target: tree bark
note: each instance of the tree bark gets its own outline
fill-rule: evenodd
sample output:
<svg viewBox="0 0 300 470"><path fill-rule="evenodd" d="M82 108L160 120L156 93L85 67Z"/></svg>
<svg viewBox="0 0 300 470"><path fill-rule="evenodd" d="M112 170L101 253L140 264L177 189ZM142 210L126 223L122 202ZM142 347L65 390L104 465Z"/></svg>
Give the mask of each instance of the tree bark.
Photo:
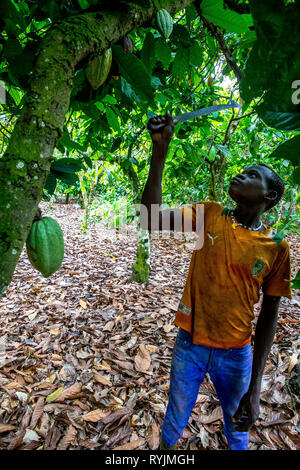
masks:
<svg viewBox="0 0 300 470"><path fill-rule="evenodd" d="M103 170L99 171L99 161L95 161L97 162L93 162L93 168L91 172L86 164L87 170L87 174L89 181L89 187L86 187L84 181L84 173L83 171L79 173L79 178L83 203L84 212L81 226L80 231L85 234L87 233L87 227L91 204L93 200L96 188L98 181L99 175ZM91 175L94 169L95 176L94 179Z"/></svg>
<svg viewBox="0 0 300 470"><path fill-rule="evenodd" d="M7 149L0 161L0 266L0 299L11 281L14 271L30 229L40 201L46 178L50 168L53 151L62 133L63 126L69 105L76 65L82 61L104 52L133 29L144 24L150 24L154 20L157 9L152 3L150 8L129 8L121 12L102 11L73 16L63 21L57 22L41 42L23 112L16 124ZM193 0L172 0L164 7L172 14L192 3Z"/></svg>
<svg viewBox="0 0 300 470"><path fill-rule="evenodd" d="M136 259L132 266L132 273L131 280L141 283L148 283L148 281L150 270L150 266L151 244L149 230L143 230L138 222L137 227L138 243L136 255ZM137 218L140 214L140 205L142 193L142 189L138 177L132 163L128 161L132 153L133 145L136 141L136 139L130 144L129 148L127 158L118 158L116 160L123 172L128 178L131 183L132 189L133 191L135 208ZM141 134L139 133L136 137Z"/></svg>

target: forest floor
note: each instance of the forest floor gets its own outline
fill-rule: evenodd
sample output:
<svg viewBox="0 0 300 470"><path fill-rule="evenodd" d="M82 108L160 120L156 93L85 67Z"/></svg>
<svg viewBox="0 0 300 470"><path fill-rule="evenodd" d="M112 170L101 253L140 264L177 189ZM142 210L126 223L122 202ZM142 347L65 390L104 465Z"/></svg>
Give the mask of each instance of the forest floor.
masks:
<svg viewBox="0 0 300 470"><path fill-rule="evenodd" d="M130 281L132 263L135 261L136 241L131 234L118 236L100 223L90 225L88 236L80 233L80 218L83 212L77 204L57 204L51 210L48 203L42 202L43 215L54 217L63 229L65 241L65 257L61 268L47 280L31 267L24 249L12 281L0 303L0 449L46 449L153 450L159 447L159 434L168 400L169 376L173 344L177 333L174 317L183 288L193 248L192 238L152 240L151 273L148 286ZM300 346L299 331L299 291L293 290L293 300L282 298L276 335L266 366L262 385L260 418L250 432L250 450L300 450L299 402L300 377L297 355ZM197 401L179 445L179 449L228 449L223 432L222 412L213 385L207 375L201 386ZM291 233L287 238L291 248L293 275L300 264L299 238ZM255 324L260 306L259 302L255 307Z"/></svg>

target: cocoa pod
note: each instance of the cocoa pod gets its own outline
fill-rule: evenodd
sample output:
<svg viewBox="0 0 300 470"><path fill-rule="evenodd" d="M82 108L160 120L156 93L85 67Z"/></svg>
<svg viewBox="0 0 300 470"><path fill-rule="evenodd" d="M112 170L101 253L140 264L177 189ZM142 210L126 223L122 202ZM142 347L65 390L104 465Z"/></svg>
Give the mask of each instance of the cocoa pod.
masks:
<svg viewBox="0 0 300 470"><path fill-rule="evenodd" d="M125 35L123 39L123 49L124 53L131 52L132 52L133 48L131 39L129 35Z"/></svg>

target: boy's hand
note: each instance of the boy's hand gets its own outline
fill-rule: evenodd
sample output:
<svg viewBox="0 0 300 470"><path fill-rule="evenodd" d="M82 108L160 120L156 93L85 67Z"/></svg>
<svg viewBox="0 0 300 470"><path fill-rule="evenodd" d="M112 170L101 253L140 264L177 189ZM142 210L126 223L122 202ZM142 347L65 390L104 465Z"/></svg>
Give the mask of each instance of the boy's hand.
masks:
<svg viewBox="0 0 300 470"><path fill-rule="evenodd" d="M153 143L165 144L169 144L170 141L173 135L174 129L174 123L171 114L167 111L164 117L161 115L150 119L148 123L147 128L149 130Z"/></svg>
<svg viewBox="0 0 300 470"><path fill-rule="evenodd" d="M239 406L235 414L232 419L232 420L235 425L235 429L240 432L245 432L249 431L252 426L255 422L259 416L259 394L254 394L254 396L247 392L242 398L240 402Z"/></svg>

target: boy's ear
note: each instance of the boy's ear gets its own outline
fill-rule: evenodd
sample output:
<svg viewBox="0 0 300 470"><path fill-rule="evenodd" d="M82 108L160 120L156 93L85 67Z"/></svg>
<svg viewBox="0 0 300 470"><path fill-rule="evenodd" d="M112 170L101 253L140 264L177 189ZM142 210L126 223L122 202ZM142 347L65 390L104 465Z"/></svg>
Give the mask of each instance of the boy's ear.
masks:
<svg viewBox="0 0 300 470"><path fill-rule="evenodd" d="M266 195L265 196L265 200L266 198L268 202L270 202L274 201L277 197L278 194L276 190L272 190Z"/></svg>

